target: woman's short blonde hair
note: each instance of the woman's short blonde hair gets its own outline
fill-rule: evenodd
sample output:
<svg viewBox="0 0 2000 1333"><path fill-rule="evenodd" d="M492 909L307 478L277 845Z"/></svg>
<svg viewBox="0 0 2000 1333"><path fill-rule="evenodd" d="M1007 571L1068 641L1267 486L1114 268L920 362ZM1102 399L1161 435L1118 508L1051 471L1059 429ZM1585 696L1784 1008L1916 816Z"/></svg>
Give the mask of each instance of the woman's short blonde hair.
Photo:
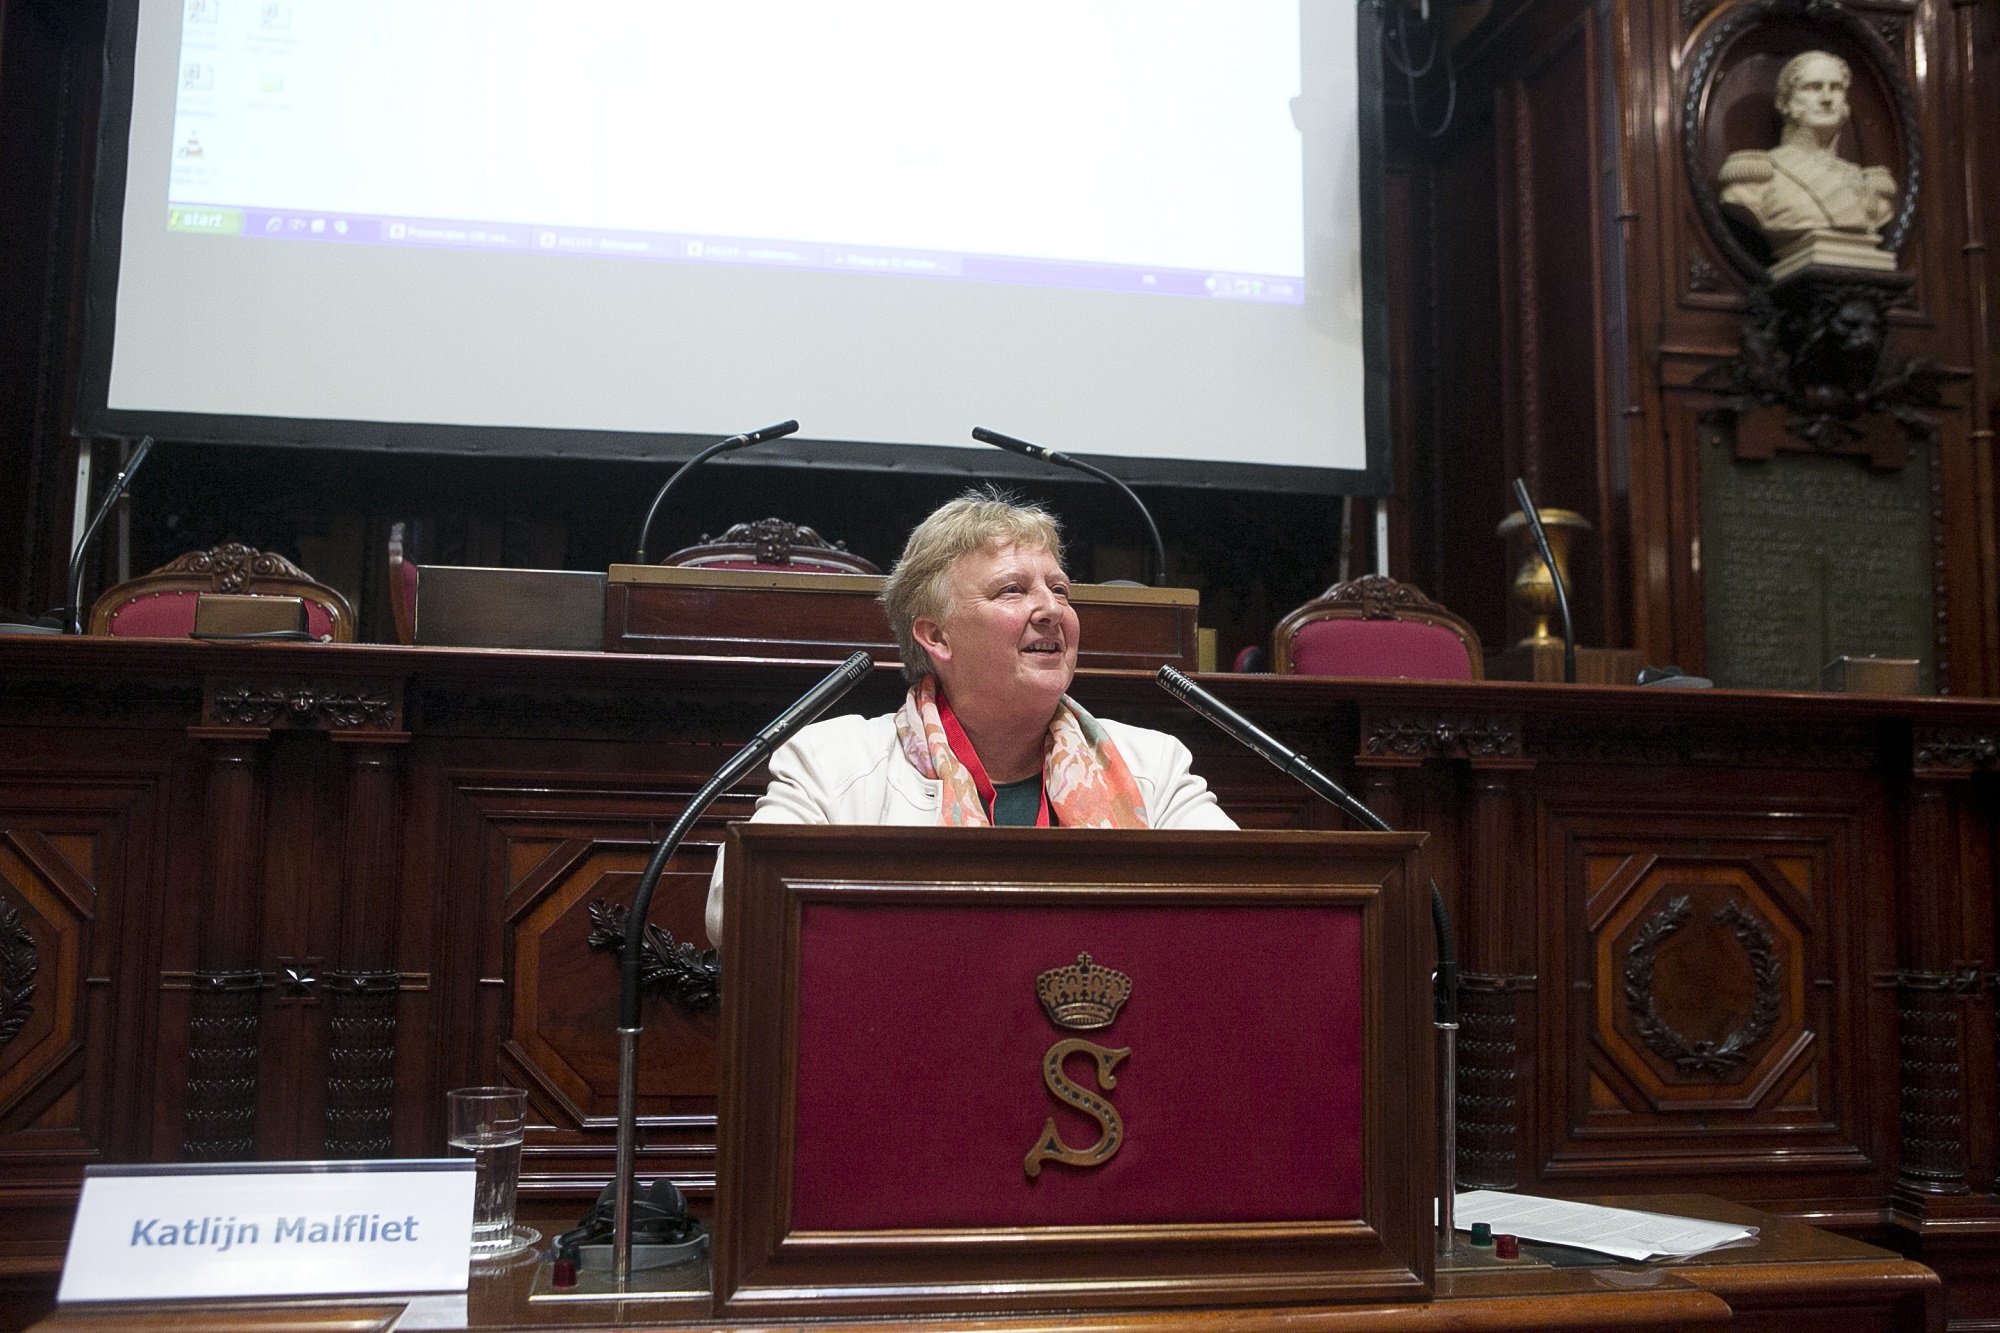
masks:
<svg viewBox="0 0 2000 1333"><path fill-rule="evenodd" d="M879 597L895 636L907 680L915 683L934 670L929 654L914 640L914 622L921 617L943 625L951 616L951 571L958 560L969 553L1011 545L1024 550L1046 550L1062 561L1060 525L1052 515L1037 505L1018 503L1009 493L992 487L970 490L933 511L912 532Z"/></svg>

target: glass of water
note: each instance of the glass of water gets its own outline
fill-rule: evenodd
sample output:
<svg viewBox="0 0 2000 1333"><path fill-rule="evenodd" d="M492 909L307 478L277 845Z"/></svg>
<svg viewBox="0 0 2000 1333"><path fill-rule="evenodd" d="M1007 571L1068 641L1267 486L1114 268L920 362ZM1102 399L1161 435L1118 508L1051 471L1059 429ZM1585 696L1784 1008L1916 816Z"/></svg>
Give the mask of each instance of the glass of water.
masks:
<svg viewBox="0 0 2000 1333"><path fill-rule="evenodd" d="M473 1087L448 1091L448 1143L455 1153L471 1154L477 1166L471 1243L474 1258L504 1254L518 1246L514 1221L526 1115L525 1090L502 1087Z"/></svg>

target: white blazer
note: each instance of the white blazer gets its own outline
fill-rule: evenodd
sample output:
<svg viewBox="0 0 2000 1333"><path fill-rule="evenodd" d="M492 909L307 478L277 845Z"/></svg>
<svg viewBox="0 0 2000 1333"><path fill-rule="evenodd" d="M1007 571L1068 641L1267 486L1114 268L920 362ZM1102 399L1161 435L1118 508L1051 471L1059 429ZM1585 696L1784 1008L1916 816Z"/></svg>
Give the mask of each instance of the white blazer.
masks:
<svg viewBox="0 0 2000 1333"><path fill-rule="evenodd" d="M938 826L941 782L921 776L904 755L896 730L895 713L869 718L851 715L820 722L803 729L769 761L770 784L758 802L750 822L810 824ZM1232 830L1238 827L1219 806L1203 779L1191 772L1191 752L1172 735L1099 719L1137 781L1151 828ZM706 920L709 938L719 947L722 931L722 856L718 854L707 899Z"/></svg>

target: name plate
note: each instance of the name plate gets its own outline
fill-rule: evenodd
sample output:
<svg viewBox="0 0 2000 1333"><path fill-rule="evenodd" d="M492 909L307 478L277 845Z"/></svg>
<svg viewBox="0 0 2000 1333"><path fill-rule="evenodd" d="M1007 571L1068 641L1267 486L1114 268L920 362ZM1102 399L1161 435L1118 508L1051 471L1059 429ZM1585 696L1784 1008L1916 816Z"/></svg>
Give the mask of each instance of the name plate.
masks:
<svg viewBox="0 0 2000 1333"><path fill-rule="evenodd" d="M475 1163L469 1159L88 1166L57 1299L61 1302L348 1294L464 1290L468 1283Z"/></svg>

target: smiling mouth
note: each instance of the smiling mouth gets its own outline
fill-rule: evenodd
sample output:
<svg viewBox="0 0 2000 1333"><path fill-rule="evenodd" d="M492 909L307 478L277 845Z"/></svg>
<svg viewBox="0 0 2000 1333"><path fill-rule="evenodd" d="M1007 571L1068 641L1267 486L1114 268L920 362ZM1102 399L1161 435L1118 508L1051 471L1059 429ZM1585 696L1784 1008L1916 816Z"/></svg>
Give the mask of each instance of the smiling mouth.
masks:
<svg viewBox="0 0 2000 1333"><path fill-rule="evenodd" d="M1045 641L1029 645L1022 651L1033 654L1061 655L1063 651L1063 645L1058 642Z"/></svg>

